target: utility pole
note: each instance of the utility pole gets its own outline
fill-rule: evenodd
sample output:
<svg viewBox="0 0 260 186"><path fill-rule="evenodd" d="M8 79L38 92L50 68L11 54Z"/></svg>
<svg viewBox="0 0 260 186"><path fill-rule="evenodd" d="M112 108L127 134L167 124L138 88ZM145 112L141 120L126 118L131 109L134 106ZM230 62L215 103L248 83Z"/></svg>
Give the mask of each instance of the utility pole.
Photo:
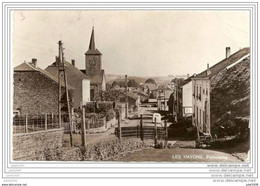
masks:
<svg viewBox="0 0 260 186"><path fill-rule="evenodd" d="M178 122L179 108L179 100L178 95L179 97L178 92L179 87L178 82L178 78L176 81L176 91L177 105L176 114L177 120Z"/></svg>
<svg viewBox="0 0 260 186"><path fill-rule="evenodd" d="M59 93L58 102L58 115L59 113L58 120L59 126L61 129L61 70L60 72L61 67L60 62L61 62L60 58L61 60L61 51L59 46L59 54L58 59L56 56L56 63L58 63L58 80L59 88L58 95Z"/></svg>
<svg viewBox="0 0 260 186"><path fill-rule="evenodd" d="M62 122L61 121L61 78L61 72L63 72L64 81L65 87L66 98L68 113L69 118L70 134L70 140L71 146L73 146L72 131L72 120L70 110L69 96L68 89L67 78L65 68L65 59L63 50L64 50L62 41L60 41L58 42L59 48L59 66L58 72L59 77L58 83L59 81L59 122ZM62 123L58 123L60 124Z"/></svg>
<svg viewBox="0 0 260 186"><path fill-rule="evenodd" d="M125 117L127 120L128 116L128 98L127 91L128 91L127 88L128 90L127 79L127 75L125 75Z"/></svg>
<svg viewBox="0 0 260 186"><path fill-rule="evenodd" d="M164 112L166 109L166 104L165 91L165 86L163 90L164 92Z"/></svg>

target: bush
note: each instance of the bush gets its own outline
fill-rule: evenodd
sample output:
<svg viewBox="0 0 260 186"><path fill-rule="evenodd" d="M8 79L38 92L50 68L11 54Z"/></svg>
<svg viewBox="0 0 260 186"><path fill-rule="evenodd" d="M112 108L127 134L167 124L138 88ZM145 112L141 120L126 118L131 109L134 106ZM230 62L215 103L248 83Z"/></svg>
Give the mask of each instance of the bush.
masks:
<svg viewBox="0 0 260 186"><path fill-rule="evenodd" d="M109 121L115 117L115 113L113 109L111 109L107 111L106 114L106 121Z"/></svg>
<svg viewBox="0 0 260 186"><path fill-rule="evenodd" d="M102 127L104 125L104 121L105 117L103 114L91 113L90 114L86 114L85 119L86 117L86 124L89 123L89 128L95 128Z"/></svg>
<svg viewBox="0 0 260 186"><path fill-rule="evenodd" d="M111 102L88 102L90 103L85 103L87 104L83 106L85 109L86 113L94 113L92 112L99 113L105 113L109 110L113 109L113 103Z"/></svg>

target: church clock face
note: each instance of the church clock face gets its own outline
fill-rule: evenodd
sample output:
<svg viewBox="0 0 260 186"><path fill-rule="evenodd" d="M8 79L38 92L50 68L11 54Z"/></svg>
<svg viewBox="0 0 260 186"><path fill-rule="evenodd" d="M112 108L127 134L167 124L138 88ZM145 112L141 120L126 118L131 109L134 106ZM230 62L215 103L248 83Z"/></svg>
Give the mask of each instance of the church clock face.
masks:
<svg viewBox="0 0 260 186"><path fill-rule="evenodd" d="M96 64L95 60L89 60L89 64L92 66L95 66Z"/></svg>

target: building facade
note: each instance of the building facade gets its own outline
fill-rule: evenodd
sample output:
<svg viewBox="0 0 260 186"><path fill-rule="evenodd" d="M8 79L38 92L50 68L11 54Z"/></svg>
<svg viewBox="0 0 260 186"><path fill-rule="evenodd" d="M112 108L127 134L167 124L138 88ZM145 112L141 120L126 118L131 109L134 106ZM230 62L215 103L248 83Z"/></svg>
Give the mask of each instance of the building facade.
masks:
<svg viewBox="0 0 260 186"><path fill-rule="evenodd" d="M24 63L14 68L14 79L13 86L14 84L13 95L13 110L15 110L17 114L23 115L26 114L36 114L51 113L58 114L58 92L59 88L58 79L54 77L46 71L38 68L35 60L31 63ZM69 91L70 102L74 102L74 88L68 85ZM64 83L62 83L62 97L65 97L65 92Z"/></svg>
<svg viewBox="0 0 260 186"><path fill-rule="evenodd" d="M193 110L192 122L193 126L197 128L197 132L199 132L205 134L211 134L210 127L210 79L208 78L192 78L192 87L193 92L192 96Z"/></svg>
<svg viewBox="0 0 260 186"><path fill-rule="evenodd" d="M181 89L182 87L182 113L183 117L189 117L191 116L193 112L192 105L192 81L189 81L189 82L183 85L182 85Z"/></svg>
<svg viewBox="0 0 260 186"><path fill-rule="evenodd" d="M88 76L83 73L77 68L75 66L75 60L72 60L72 63L66 62L65 63L65 68L67 79L69 85L74 87L75 100L74 101L74 108L80 108L88 102L90 101L90 81L88 77ZM58 60L56 57L56 61L47 67L45 70L50 73L53 77L58 78Z"/></svg>

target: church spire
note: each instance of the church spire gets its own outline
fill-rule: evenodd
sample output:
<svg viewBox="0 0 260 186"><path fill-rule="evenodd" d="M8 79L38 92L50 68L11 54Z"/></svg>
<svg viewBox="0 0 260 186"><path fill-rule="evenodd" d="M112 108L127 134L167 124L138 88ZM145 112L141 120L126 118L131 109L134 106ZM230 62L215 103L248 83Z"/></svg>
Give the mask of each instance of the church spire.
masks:
<svg viewBox="0 0 260 186"><path fill-rule="evenodd" d="M98 51L100 50L96 49L95 45L94 30L94 26L92 26L92 31L89 45L89 49L88 50L85 54L86 55L103 55Z"/></svg>
<svg viewBox="0 0 260 186"><path fill-rule="evenodd" d="M89 50L95 50L96 49L95 46L94 31L94 25L92 28L92 32L89 45Z"/></svg>

